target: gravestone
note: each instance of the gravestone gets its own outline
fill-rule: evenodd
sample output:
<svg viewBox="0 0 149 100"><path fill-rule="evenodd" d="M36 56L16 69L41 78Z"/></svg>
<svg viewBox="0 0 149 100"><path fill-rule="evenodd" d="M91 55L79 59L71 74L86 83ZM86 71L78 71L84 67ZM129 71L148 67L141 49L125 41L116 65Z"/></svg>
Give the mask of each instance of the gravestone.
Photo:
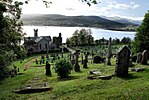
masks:
<svg viewBox="0 0 149 100"><path fill-rule="evenodd" d="M85 54L84 52L85 58L87 61L88 63L88 57L90 53L89 52L85 52Z"/></svg>
<svg viewBox="0 0 149 100"><path fill-rule="evenodd" d="M42 54L41 59L44 59L44 55L43 56Z"/></svg>
<svg viewBox="0 0 149 100"><path fill-rule="evenodd" d="M93 63L97 63L95 64L101 63L105 60L99 56L95 56L93 60Z"/></svg>
<svg viewBox="0 0 149 100"><path fill-rule="evenodd" d="M147 65L145 64L147 64L148 56L148 51L146 50L145 49L142 53L142 57L141 64Z"/></svg>
<svg viewBox="0 0 149 100"><path fill-rule="evenodd" d="M69 59L71 60L72 55L70 51L69 56L70 58Z"/></svg>
<svg viewBox="0 0 149 100"><path fill-rule="evenodd" d="M83 58L83 53L81 56L81 62L83 66L83 61L84 63Z"/></svg>
<svg viewBox="0 0 149 100"><path fill-rule="evenodd" d="M78 59L79 57L80 51L76 50L75 54L74 52L75 58L74 70L77 72L81 71L80 70L80 67L78 63Z"/></svg>
<svg viewBox="0 0 149 100"><path fill-rule="evenodd" d="M130 57L130 53L131 53L129 48L126 46L125 46L121 49L120 50L117 55L116 60L115 74L116 76L120 76L119 77L128 75L128 70Z"/></svg>
<svg viewBox="0 0 149 100"><path fill-rule="evenodd" d="M37 59L35 60L36 64L38 64L38 60Z"/></svg>
<svg viewBox="0 0 149 100"><path fill-rule="evenodd" d="M83 68L87 68L87 59L84 59L83 64Z"/></svg>
<svg viewBox="0 0 149 100"><path fill-rule="evenodd" d="M137 55L137 63L140 63L142 59L142 53L140 51Z"/></svg>
<svg viewBox="0 0 149 100"><path fill-rule="evenodd" d="M129 67L133 66L132 59L133 55L132 57L132 54L130 50L130 56L129 63ZM131 45L129 44L127 46L131 51Z"/></svg>
<svg viewBox="0 0 149 100"><path fill-rule="evenodd" d="M64 48L62 48L61 54L61 58L65 57L63 56L64 52Z"/></svg>
<svg viewBox="0 0 149 100"><path fill-rule="evenodd" d="M51 70L50 69L51 65L47 62L46 63L46 74L47 76L51 76Z"/></svg>
<svg viewBox="0 0 149 100"><path fill-rule="evenodd" d="M50 55L46 54L46 59L49 60L49 56Z"/></svg>
<svg viewBox="0 0 149 100"><path fill-rule="evenodd" d="M42 58L40 61L40 66L42 63Z"/></svg>
<svg viewBox="0 0 149 100"><path fill-rule="evenodd" d="M108 44L108 50L106 59L106 63L107 65L111 65L111 64L110 60L112 55L112 51L111 42L112 38L110 36Z"/></svg>

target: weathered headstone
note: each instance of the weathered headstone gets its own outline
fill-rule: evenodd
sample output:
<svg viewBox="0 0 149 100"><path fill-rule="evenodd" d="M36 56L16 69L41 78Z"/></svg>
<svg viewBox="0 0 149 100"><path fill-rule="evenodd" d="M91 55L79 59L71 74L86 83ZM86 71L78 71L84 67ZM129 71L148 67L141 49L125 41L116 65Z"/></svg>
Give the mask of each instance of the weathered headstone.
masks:
<svg viewBox="0 0 149 100"><path fill-rule="evenodd" d="M140 51L137 55L137 63L140 63L142 59L142 53Z"/></svg>
<svg viewBox="0 0 149 100"><path fill-rule="evenodd" d="M46 75L49 76L51 75L51 70L50 69L51 65L47 62L46 63Z"/></svg>
<svg viewBox="0 0 149 100"><path fill-rule="evenodd" d="M148 56L148 51L146 50L145 49L142 53L142 57L141 64L147 65L145 64L147 64Z"/></svg>
<svg viewBox="0 0 149 100"><path fill-rule="evenodd" d="M111 65L111 64L110 60L112 55L112 51L111 42L112 38L110 36L108 44L108 50L106 59L106 63L107 65Z"/></svg>
<svg viewBox="0 0 149 100"><path fill-rule="evenodd" d="M129 48L126 46L125 46L121 49L120 50L117 55L116 64L115 71L115 75L120 77L123 76L128 75L128 70L130 57L130 53L131 53Z"/></svg>
<svg viewBox="0 0 149 100"><path fill-rule="evenodd" d="M75 56L75 62L74 69L77 73L78 72L80 71L80 67L78 63L78 59L79 57L80 51L77 50L74 54Z"/></svg>

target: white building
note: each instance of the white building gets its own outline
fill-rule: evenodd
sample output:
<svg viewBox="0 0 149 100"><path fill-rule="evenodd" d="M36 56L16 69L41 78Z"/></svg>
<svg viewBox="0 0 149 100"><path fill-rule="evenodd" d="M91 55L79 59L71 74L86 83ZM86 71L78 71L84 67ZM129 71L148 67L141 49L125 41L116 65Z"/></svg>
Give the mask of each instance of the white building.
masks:
<svg viewBox="0 0 149 100"><path fill-rule="evenodd" d="M24 40L24 45L28 53L29 52L36 52L47 51L52 50L58 47L57 45L61 44L63 43L57 43L59 44L53 43L53 42L51 38L51 36L42 36L38 37L38 29L35 30L34 28L34 37L25 37ZM62 42L61 34L60 32L60 36L56 38L60 38L60 41L58 42Z"/></svg>

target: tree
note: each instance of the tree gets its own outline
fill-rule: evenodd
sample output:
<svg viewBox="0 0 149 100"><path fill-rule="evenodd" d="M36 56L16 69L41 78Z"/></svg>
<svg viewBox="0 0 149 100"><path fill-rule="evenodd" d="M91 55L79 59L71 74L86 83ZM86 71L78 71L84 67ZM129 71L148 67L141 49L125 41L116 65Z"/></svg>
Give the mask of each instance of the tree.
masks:
<svg viewBox="0 0 149 100"><path fill-rule="evenodd" d="M121 43L126 44L130 44L131 42L131 38L127 37L124 37L121 41Z"/></svg>
<svg viewBox="0 0 149 100"><path fill-rule="evenodd" d="M149 50L149 10L145 15L142 23L137 29L137 33L136 34L133 42L132 43L134 50L135 53L140 52L142 52L144 50Z"/></svg>
<svg viewBox="0 0 149 100"><path fill-rule="evenodd" d="M96 0L79 0L83 2L85 2L90 8L91 4L98 4ZM52 4L52 1L50 0L51 1L47 0L42 0L46 7L50 7L50 4ZM25 0L25 3L28 4L28 2L31 0Z"/></svg>
<svg viewBox="0 0 149 100"><path fill-rule="evenodd" d="M91 30L82 29L79 31L80 30L76 30L73 34L73 36L69 38L70 42L71 45L76 46L83 46L92 45L94 41L94 39L91 34L92 34Z"/></svg>
<svg viewBox="0 0 149 100"><path fill-rule="evenodd" d="M71 74L71 69L72 71L73 67L69 61L65 59L59 59L61 60L57 60L54 67L55 71L56 72L59 77L60 75L60 78L64 78L68 77L69 74Z"/></svg>
<svg viewBox="0 0 149 100"><path fill-rule="evenodd" d="M20 21L21 13L20 5L24 4L21 2L9 0L1 0L0 3L0 35L0 81L6 74L7 66L13 61L15 57L20 58L18 57L22 57L24 53L24 49L20 45L22 37L25 34L22 34L22 30L21 25L22 27L22 22Z"/></svg>

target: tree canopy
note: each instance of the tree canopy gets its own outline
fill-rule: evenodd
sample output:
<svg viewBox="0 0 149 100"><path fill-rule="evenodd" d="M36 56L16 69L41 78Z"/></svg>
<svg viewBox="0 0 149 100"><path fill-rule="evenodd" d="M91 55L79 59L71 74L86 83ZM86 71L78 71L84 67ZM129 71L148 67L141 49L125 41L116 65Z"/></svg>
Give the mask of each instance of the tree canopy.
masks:
<svg viewBox="0 0 149 100"><path fill-rule="evenodd" d="M142 52L144 50L149 50L149 11L145 14L142 24L137 28L137 32L134 39L133 44L134 51L137 53L138 52Z"/></svg>
<svg viewBox="0 0 149 100"><path fill-rule="evenodd" d="M86 30L87 29L83 29L79 30L81 31L77 30L72 34L74 35L66 40L66 43L69 47L69 45L78 46L82 46L93 45L94 39L92 36L92 33L90 29Z"/></svg>

